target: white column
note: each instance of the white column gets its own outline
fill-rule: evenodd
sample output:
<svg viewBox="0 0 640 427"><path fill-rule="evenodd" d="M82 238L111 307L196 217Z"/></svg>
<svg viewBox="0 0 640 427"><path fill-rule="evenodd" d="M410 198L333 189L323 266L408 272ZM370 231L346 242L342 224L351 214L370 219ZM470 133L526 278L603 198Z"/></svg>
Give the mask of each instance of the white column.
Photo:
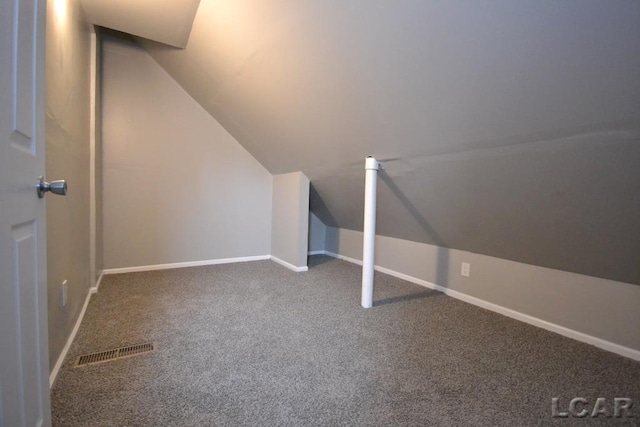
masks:
<svg viewBox="0 0 640 427"><path fill-rule="evenodd" d="M362 280L362 290L361 305L365 308L370 308L373 304L373 286L375 258L375 238L376 216L377 179L379 164L374 157L367 157L365 163L365 190L364 213L363 261Z"/></svg>

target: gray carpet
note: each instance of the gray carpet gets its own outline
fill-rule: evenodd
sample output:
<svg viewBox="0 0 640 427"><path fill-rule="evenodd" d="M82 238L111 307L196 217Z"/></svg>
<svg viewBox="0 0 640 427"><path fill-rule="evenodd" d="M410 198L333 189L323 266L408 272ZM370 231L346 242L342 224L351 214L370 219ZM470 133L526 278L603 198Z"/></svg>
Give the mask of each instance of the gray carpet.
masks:
<svg viewBox="0 0 640 427"><path fill-rule="evenodd" d="M640 420L640 363L633 361L456 300L439 293L376 272L375 308L360 309L360 268L345 262L321 256L311 258L308 273L294 273L270 261L266 261L105 276L99 293L92 297L83 323L52 392L54 426L197 426L420 425L581 425L598 423L637 425ZM570 398L583 397L594 403L597 397L606 397L610 410L614 397L631 397L634 402L634 419L554 419L551 415L551 397L560 397L560 409L566 411ZM70 365L78 354L156 340L158 352L103 364L73 369Z"/></svg>

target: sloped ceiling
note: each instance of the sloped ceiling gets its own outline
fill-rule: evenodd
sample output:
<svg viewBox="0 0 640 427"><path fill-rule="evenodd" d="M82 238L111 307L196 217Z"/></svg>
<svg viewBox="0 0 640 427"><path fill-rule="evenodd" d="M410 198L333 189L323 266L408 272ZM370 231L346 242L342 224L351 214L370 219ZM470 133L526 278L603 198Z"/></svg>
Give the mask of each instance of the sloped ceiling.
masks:
<svg viewBox="0 0 640 427"><path fill-rule="evenodd" d="M81 0L87 21L92 24L139 36L176 47L182 48L186 46L198 6L200 0Z"/></svg>
<svg viewBox="0 0 640 427"><path fill-rule="evenodd" d="M312 179L312 208L326 224L358 230L362 228L364 157L370 154L383 161L379 198L378 233L548 267L640 284L640 11L640 2L580 0L555 1L523 0L482 1L292 0L269 1L202 0L185 51L141 39L152 56L215 118L273 174L301 170Z"/></svg>

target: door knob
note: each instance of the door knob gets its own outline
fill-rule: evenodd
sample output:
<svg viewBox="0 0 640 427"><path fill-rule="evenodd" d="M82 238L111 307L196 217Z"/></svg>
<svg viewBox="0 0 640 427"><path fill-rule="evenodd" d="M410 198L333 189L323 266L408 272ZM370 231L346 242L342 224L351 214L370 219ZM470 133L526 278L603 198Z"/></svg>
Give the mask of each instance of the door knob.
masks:
<svg viewBox="0 0 640 427"><path fill-rule="evenodd" d="M67 191L67 184L65 180L58 180L50 182L46 182L42 176L39 179L36 187L38 196L39 198L43 198L46 192L51 192L51 193L64 196Z"/></svg>

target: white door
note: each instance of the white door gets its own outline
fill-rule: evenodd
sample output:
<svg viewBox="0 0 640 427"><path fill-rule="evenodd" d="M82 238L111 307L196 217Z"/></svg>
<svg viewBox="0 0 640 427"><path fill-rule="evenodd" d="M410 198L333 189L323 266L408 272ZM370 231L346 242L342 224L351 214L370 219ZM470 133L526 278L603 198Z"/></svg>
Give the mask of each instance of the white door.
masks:
<svg viewBox="0 0 640 427"><path fill-rule="evenodd" d="M0 427L25 426L47 426L51 424L50 409L47 324L46 255L45 201L36 195L36 181L44 172L44 72L45 0L0 0L0 269Z"/></svg>

